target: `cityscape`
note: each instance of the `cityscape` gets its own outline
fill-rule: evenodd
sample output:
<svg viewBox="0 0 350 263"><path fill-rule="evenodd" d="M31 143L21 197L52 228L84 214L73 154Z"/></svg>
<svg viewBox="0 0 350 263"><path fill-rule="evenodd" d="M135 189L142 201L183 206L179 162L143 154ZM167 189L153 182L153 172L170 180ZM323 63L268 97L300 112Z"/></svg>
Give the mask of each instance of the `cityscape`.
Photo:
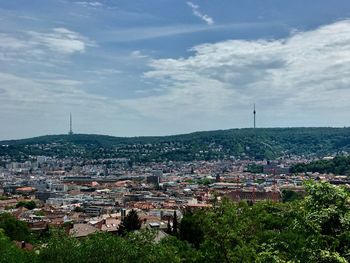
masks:
<svg viewBox="0 0 350 263"><path fill-rule="evenodd" d="M350 125L348 115L350 108L350 2L346 0L333 1L241 0L200 1L144 0L52 0L15 0L0 2L0 263L159 263L229 263L233 262L286 263L350 263Z"/></svg>
<svg viewBox="0 0 350 263"><path fill-rule="evenodd" d="M80 135L74 133L71 115L68 135L54 136L49 143L47 136L25 140L7 141L1 146L0 189L0 211L10 214L27 225L29 231L39 236L51 229L63 229L65 233L73 238L82 239L98 233L121 235L127 216L136 213L140 225L136 228L156 232L155 241L160 242L178 231L176 224L181 224L183 218L186 214L213 209L225 200L238 204L245 203L253 207L260 203L287 203L302 199L307 195L305 184L311 180L349 189L350 158L347 151L348 143L342 147L336 142L338 151L317 154L295 153L286 152L278 158L271 160L262 157L257 152L250 149L251 145L244 147L246 151L235 155L215 155L210 152L225 152L225 146L211 143L212 147L207 149L205 145L197 145L195 154L190 158L179 142L168 143L164 137L161 144L154 142L154 138L143 138L144 142L129 143L127 148L125 141L122 148L105 149L99 142L98 151L100 158L86 151L96 140L95 135ZM315 128L303 128L309 139L316 141L321 134L320 144L324 146L327 141L324 134L326 130L333 137L342 133L346 136L350 131L346 128ZM23 240L18 246L32 251L34 245ZM255 127L250 129L255 135L268 132ZM302 134L301 129L293 129L287 133L292 133ZM181 153L169 155L165 158L162 154L173 151ZM266 145L259 141L259 136L255 136L253 143ZM256 110L254 110L254 125L256 120ZM58 154L65 149L64 156ZM156 149L158 156L151 153ZM153 159L147 157L148 152ZM252 157L248 153L257 155ZM116 155L123 155L117 159Z"/></svg>

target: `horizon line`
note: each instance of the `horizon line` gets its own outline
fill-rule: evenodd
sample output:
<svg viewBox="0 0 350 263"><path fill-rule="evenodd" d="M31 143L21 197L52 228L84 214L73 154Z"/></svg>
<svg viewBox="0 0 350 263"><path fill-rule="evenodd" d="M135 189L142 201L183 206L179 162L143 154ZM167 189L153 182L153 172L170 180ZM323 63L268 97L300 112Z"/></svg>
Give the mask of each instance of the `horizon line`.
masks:
<svg viewBox="0 0 350 263"><path fill-rule="evenodd" d="M159 137L168 137L186 135L197 133L206 132L222 131L235 130L254 130L254 128L255 127L244 127L240 128L229 128L225 129L205 130L200 130L184 133L171 134L159 135L144 135L124 136L112 135L108 134L88 133L75 133L71 135L67 134L68 133L52 134L47 134L29 137L20 138L12 139L0 139L0 142L13 141L23 140L48 136L73 136L86 135L105 136L119 138L136 138ZM255 130L271 129L302 129L302 128L307 129L318 129L316 128L322 129L320 128L326 129L324 128L333 129L345 129L350 128L350 126L277 126L273 127L259 127L255 128Z"/></svg>

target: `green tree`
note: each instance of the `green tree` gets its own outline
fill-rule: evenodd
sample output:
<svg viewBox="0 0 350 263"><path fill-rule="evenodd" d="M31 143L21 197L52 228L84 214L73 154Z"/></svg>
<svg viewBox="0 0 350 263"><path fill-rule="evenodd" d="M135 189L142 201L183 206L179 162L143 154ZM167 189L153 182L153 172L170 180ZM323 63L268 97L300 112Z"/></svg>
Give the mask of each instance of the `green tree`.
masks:
<svg viewBox="0 0 350 263"><path fill-rule="evenodd" d="M16 208L23 207L27 208L27 209L31 210L35 208L36 208L36 203L33 201L20 201L16 204Z"/></svg>
<svg viewBox="0 0 350 263"><path fill-rule="evenodd" d="M320 232L322 235L335 236L350 230L350 194L346 188L338 187L325 182L318 183L308 182L305 186L308 193L304 202L306 213L306 218L309 223L315 230Z"/></svg>
<svg viewBox="0 0 350 263"><path fill-rule="evenodd" d="M202 243L204 234L203 231L202 227L200 223L201 219L201 215L199 213L195 213L195 214L190 211L186 211L188 212L185 212L181 221L179 232L179 235L180 239L185 240L191 244L196 248L198 249L200 244Z"/></svg>
<svg viewBox="0 0 350 263"><path fill-rule="evenodd" d="M172 230L170 222L170 218L168 218L167 227L166 233L169 234L173 233L172 232Z"/></svg>
<svg viewBox="0 0 350 263"><path fill-rule="evenodd" d="M178 233L178 220L176 211L175 209L173 216L173 225L172 234L176 236Z"/></svg>
<svg viewBox="0 0 350 263"><path fill-rule="evenodd" d="M263 166L261 165L257 165L259 164L251 163L253 164L249 164L245 169L246 172L255 173L263 173Z"/></svg>
<svg viewBox="0 0 350 263"><path fill-rule="evenodd" d="M133 208L125 217L123 221L121 223L118 228L118 233L121 235L123 235L127 233L132 231L139 230L141 227L142 223L137 213Z"/></svg>
<svg viewBox="0 0 350 263"><path fill-rule="evenodd" d="M63 230L51 230L51 236L49 241L44 248L40 251L40 258L41 262L54 263L76 263L83 262L86 260L81 258L81 254L79 241L76 238L68 236Z"/></svg>
<svg viewBox="0 0 350 263"><path fill-rule="evenodd" d="M282 190L282 201L285 202L289 202L293 201L300 200L303 198L301 194L296 192L292 190Z"/></svg>
<svg viewBox="0 0 350 263"><path fill-rule="evenodd" d="M104 262L108 263L117 262L127 262L129 259L131 263L132 261L131 254L134 248L132 246L127 240L118 236L113 235L106 233L97 233L89 236L81 242L79 247L80 251L80 256L84 261L86 263Z"/></svg>
<svg viewBox="0 0 350 263"><path fill-rule="evenodd" d="M30 233L27 225L23 222L16 219L15 217L8 213L4 213L0 214L0 229L3 229L6 236L8 236L11 240L24 241L28 241L30 238Z"/></svg>
<svg viewBox="0 0 350 263"><path fill-rule="evenodd" d="M38 262L37 257L33 254L31 252L27 252L21 249L20 249L7 237L2 229L0 229L0 263L8 263L12 262L21 263Z"/></svg>

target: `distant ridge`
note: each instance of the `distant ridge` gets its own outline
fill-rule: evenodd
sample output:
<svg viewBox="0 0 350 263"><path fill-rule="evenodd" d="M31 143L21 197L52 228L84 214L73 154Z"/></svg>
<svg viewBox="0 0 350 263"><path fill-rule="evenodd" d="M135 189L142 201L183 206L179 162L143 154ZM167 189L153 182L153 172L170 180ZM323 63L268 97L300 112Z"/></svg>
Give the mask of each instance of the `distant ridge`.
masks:
<svg viewBox="0 0 350 263"><path fill-rule="evenodd" d="M188 137L194 135L216 135L219 133L225 133L223 134L233 133L250 132L254 131L254 128L235 128L233 129L224 129L204 131L198 131L187 133L169 135L151 136L118 136L99 134L81 134L77 133L72 136L68 134L61 134L43 135L21 139L17 139L1 140L0 144L5 144L10 145L35 142L39 143L53 140L66 140L85 139L90 137L93 138L106 138L106 139L127 141L130 140L149 140L160 139L162 138L167 139L183 137ZM350 135L350 127L275 127L271 128L256 128L255 130L258 132L270 132L268 131L276 132L289 131L293 132L294 131L298 133L301 131L314 133L312 131L328 131L326 132L334 131L345 130L349 131L349 137Z"/></svg>
<svg viewBox="0 0 350 263"><path fill-rule="evenodd" d="M125 157L140 160L180 160L211 159L237 157L248 157L262 159L273 159L287 154L300 155L315 155L320 156L345 152L350 152L350 128L337 128L323 127L313 128L303 127L299 128L249 128L195 132L191 133L167 136L116 137L105 135L84 134L62 135L48 135L25 139L0 141L0 155L8 155L11 151L13 156L18 151L25 155L33 155L74 156L90 158L119 157ZM58 144L49 151L36 146L44 144ZM139 152L131 154L133 146L138 145ZM7 145L12 147L2 146Z"/></svg>

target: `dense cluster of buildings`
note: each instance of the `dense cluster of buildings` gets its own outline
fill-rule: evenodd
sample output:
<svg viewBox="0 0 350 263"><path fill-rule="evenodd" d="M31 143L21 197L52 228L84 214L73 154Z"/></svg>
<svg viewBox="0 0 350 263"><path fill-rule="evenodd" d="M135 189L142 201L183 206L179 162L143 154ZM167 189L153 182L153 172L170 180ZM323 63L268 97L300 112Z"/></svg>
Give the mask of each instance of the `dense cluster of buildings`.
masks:
<svg viewBox="0 0 350 263"><path fill-rule="evenodd" d="M66 227L68 232L77 237L82 237L97 231L116 232L120 223L131 209L136 210L142 222L142 227L164 230L175 213L180 220L183 212L187 209L205 209L217 204L223 198L229 198L235 201L245 201L252 203L264 200L268 200L276 202L281 201L283 189L303 193L302 183L306 175L291 175L288 168L296 160L285 160L277 162L253 162L262 168L262 172L258 173L247 172L247 168L252 162L245 160L174 162L166 162L132 165L126 158L101 159L89 161L71 158L59 159L42 156L38 156L34 161L16 162L8 162L4 167L0 167L0 212L10 212L19 219L27 222L32 230L41 231L53 226ZM314 174L315 179L325 179L337 183L348 183L346 177ZM37 204L37 208L30 210L24 207L16 207L18 202L32 200Z"/></svg>

